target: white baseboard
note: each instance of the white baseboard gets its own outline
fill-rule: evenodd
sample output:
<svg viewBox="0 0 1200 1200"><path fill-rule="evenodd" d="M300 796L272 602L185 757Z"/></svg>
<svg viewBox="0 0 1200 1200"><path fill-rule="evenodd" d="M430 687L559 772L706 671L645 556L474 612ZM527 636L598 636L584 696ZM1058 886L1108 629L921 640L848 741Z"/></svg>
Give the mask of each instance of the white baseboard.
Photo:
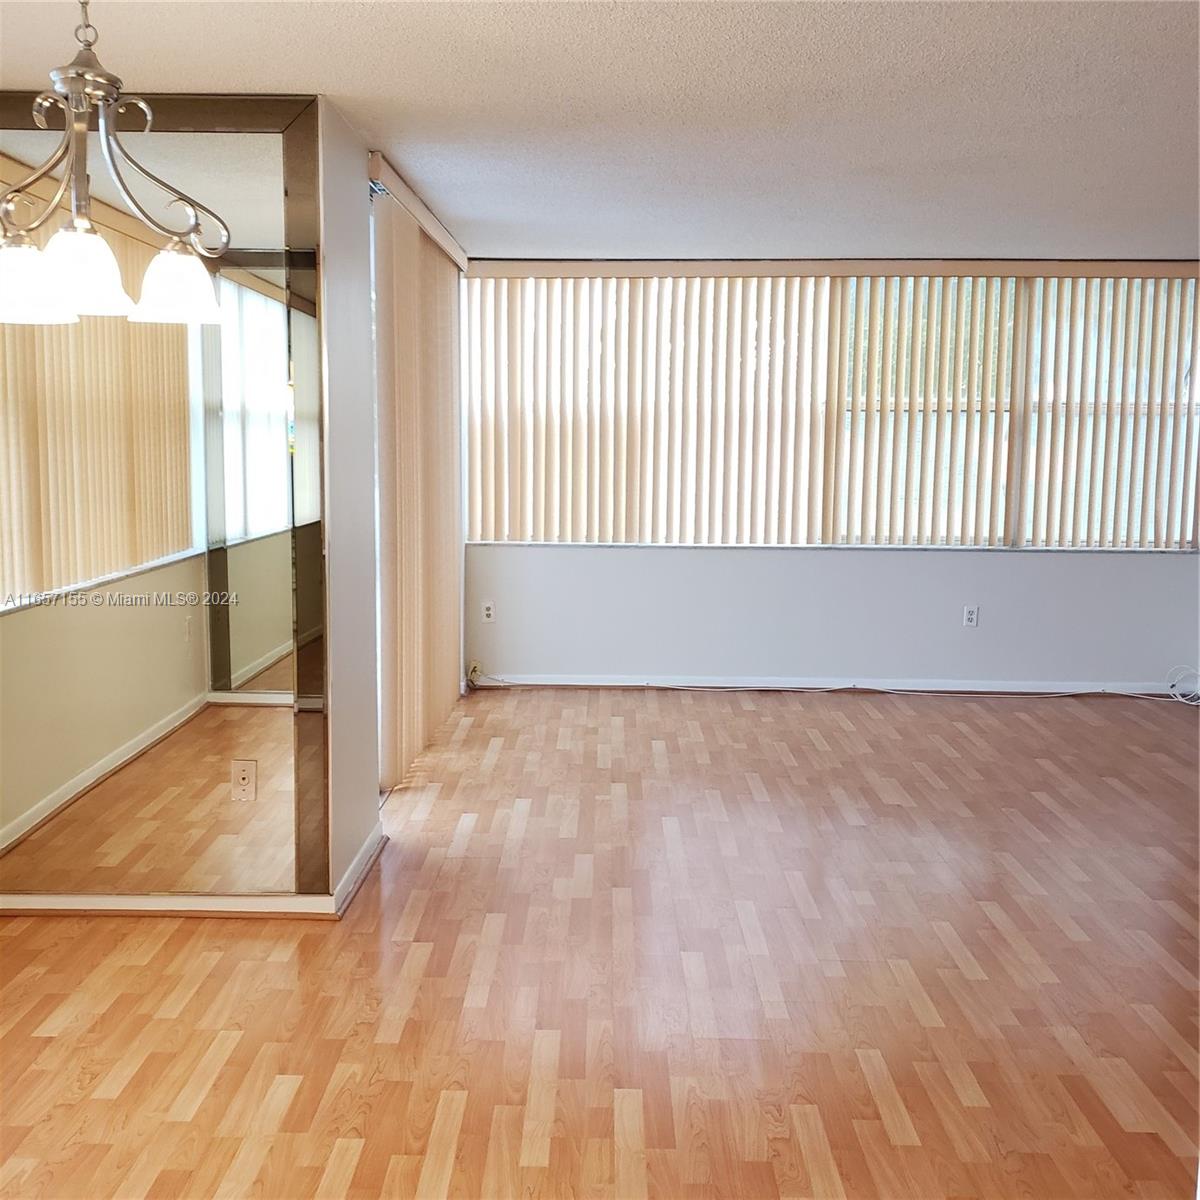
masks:
<svg viewBox="0 0 1200 1200"><path fill-rule="evenodd" d="M383 832L381 821L377 822L335 887L332 898L334 912L341 914L354 896L387 840Z"/></svg>
<svg viewBox="0 0 1200 1200"><path fill-rule="evenodd" d="M250 691L248 692L211 692L207 694L208 703L219 705L246 706L266 706L293 707L293 696L291 692L258 692Z"/></svg>
<svg viewBox="0 0 1200 1200"><path fill-rule="evenodd" d="M231 682L232 689L236 689L248 680L274 664L292 652L293 646L290 637L287 641L274 648L251 663L240 669L232 675Z"/></svg>
<svg viewBox="0 0 1200 1200"><path fill-rule="evenodd" d="M206 895L190 893L158 893L150 895L96 894L0 893L0 914L68 912L78 912L122 914L220 916L289 916L337 918L333 896L286 894Z"/></svg>
<svg viewBox="0 0 1200 1200"><path fill-rule="evenodd" d="M272 894L206 895L193 893L111 894L0 893L0 914L78 912L137 915L235 916L339 918L350 904L387 840L378 822L357 853L331 895Z"/></svg>
<svg viewBox="0 0 1200 1200"><path fill-rule="evenodd" d="M188 720L207 704L207 694L200 694L174 712L168 715L63 784L12 821L0 829L0 849L4 848L68 803L80 793Z"/></svg>
<svg viewBox="0 0 1200 1200"><path fill-rule="evenodd" d="M700 688L755 690L860 690L873 691L1030 694L1095 693L1162 695L1168 691L1163 681L1046 681L935 679L901 679L825 677L590 675L490 675L479 680L479 687L532 686Z"/></svg>
<svg viewBox="0 0 1200 1200"><path fill-rule="evenodd" d="M192 893L158 893L149 895L107 894L0 893L0 914L74 912L151 915L156 914L210 916L285 916L339 918L351 902L386 842L381 823L377 822L338 883L332 895L269 894L207 895Z"/></svg>
<svg viewBox="0 0 1200 1200"><path fill-rule="evenodd" d="M318 626L305 632L299 634L296 640L297 647L302 647L308 644L322 636L324 631L323 626Z"/></svg>

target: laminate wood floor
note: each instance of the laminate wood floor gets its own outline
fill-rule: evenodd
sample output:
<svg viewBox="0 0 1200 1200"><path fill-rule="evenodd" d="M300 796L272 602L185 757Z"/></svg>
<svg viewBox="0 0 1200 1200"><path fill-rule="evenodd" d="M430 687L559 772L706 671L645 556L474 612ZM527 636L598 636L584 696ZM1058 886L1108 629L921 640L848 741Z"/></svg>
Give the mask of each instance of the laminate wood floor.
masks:
<svg viewBox="0 0 1200 1200"><path fill-rule="evenodd" d="M294 890L295 834L292 711L286 707L210 705L155 745L113 773L0 856L0 892L101 893L250 893ZM238 757L258 761L257 798L247 803L231 799L231 760Z"/></svg>
<svg viewBox="0 0 1200 1200"><path fill-rule="evenodd" d="M1 923L3 1142L0 1193L7 1197L351 1197L842 1198L849 1200L1191 1198L1196 1171L1197 714L1161 701L541 690L477 694L462 702L384 813L391 840L343 922L27 917Z"/></svg>

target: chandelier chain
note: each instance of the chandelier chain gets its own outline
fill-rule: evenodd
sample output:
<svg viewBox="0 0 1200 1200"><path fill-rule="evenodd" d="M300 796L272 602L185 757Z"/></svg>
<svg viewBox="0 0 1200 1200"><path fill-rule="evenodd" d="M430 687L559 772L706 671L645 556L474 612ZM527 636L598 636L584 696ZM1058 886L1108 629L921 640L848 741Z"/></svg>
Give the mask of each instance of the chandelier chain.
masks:
<svg viewBox="0 0 1200 1200"><path fill-rule="evenodd" d="M86 49L90 49L97 43L99 35L97 29L90 21L88 10L90 0L78 0L81 13L81 21L74 31L74 35L79 45Z"/></svg>

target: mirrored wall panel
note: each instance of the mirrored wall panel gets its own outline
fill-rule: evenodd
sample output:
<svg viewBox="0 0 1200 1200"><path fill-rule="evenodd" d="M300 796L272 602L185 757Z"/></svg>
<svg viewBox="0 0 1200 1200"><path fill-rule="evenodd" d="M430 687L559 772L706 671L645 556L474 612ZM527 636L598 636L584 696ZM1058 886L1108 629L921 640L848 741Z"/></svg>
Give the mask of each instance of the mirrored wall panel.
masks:
<svg viewBox="0 0 1200 1200"><path fill-rule="evenodd" d="M316 306L315 106L301 97L232 133L238 103L163 98L163 130L123 137L147 169L219 212L231 232L229 252L209 264L217 309L210 323L184 324L90 315L68 324L0 323L0 728L0 892L237 894L327 890L320 354ZM92 167L92 222L115 256L125 290L137 302L145 269L166 241L129 212L103 170ZM25 127L0 129L0 193L52 154L61 133ZM152 184L131 179L138 200L163 223L178 219ZM50 202L58 185L53 175L37 183L31 202ZM32 236L42 246L64 222L56 216ZM6 123L16 108L5 98Z"/></svg>

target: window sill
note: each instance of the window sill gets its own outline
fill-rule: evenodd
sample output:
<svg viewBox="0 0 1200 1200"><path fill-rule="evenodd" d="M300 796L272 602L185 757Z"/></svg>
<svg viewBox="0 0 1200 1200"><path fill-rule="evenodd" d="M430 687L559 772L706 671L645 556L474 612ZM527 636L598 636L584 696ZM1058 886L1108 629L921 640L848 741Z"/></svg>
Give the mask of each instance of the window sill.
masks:
<svg viewBox="0 0 1200 1200"><path fill-rule="evenodd" d="M871 543L748 544L744 543L632 542L566 541L501 539L466 539L465 545L496 547L545 547L615 549L745 550L750 551L879 551L979 553L1034 554L1062 553L1067 554L1133 554L1142 555L1165 554L1171 555L1200 553L1200 548L1191 546L1165 547L1079 546L1033 546Z"/></svg>
<svg viewBox="0 0 1200 1200"><path fill-rule="evenodd" d="M191 558L201 556L206 552L200 548L190 548L184 551L145 563L124 571L36 593L18 593L24 599L18 603L3 603L4 597L0 597L0 617L32 608L43 607L52 599L75 593L107 587Z"/></svg>
<svg viewBox="0 0 1200 1200"><path fill-rule="evenodd" d="M264 533L228 540L221 543L216 543L209 547L210 550L229 549L250 544L290 532L293 527L289 524Z"/></svg>

